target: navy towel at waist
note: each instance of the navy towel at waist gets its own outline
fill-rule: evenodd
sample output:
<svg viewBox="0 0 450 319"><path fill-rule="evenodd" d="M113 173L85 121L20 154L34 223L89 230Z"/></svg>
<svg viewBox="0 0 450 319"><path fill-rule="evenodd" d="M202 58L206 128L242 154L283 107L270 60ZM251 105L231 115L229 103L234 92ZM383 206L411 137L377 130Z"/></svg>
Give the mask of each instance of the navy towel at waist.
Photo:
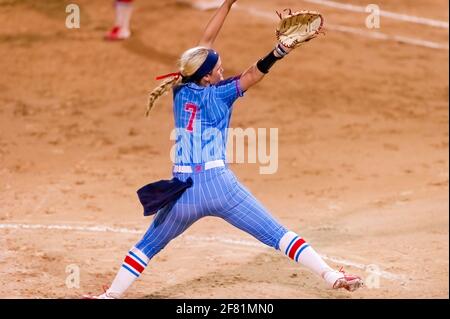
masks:
<svg viewBox="0 0 450 319"><path fill-rule="evenodd" d="M193 182L191 178L188 178L185 183L177 178L174 178L170 180L162 180L148 184L139 189L137 192L139 199L144 208L144 216L154 215L158 210L171 203L176 201L184 192L188 188L192 186Z"/></svg>

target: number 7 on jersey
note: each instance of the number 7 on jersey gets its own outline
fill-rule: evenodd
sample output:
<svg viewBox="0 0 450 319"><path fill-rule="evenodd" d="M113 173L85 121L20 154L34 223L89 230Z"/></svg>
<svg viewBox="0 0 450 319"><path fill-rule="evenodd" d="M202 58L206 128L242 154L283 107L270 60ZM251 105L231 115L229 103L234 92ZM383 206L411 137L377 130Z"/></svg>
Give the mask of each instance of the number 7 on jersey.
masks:
<svg viewBox="0 0 450 319"><path fill-rule="evenodd" d="M195 119L197 111L197 109L198 109L196 105L191 103L187 103L185 106L185 110L191 113L188 124L186 128L187 131L192 132L193 132L193 123Z"/></svg>

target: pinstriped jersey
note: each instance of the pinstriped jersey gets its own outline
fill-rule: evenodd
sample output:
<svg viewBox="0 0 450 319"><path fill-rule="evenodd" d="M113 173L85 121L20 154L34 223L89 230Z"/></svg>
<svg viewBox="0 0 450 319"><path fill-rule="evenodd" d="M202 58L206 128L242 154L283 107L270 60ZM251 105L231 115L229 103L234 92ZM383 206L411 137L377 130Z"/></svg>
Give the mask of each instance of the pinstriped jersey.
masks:
<svg viewBox="0 0 450 319"><path fill-rule="evenodd" d="M174 89L174 101L173 106L174 110L175 130L175 165L196 165L215 160L226 160L226 153L227 133L231 116L233 105L237 98L243 96L239 77L233 77L210 86L204 87L198 85L194 83L188 83L180 85Z"/></svg>

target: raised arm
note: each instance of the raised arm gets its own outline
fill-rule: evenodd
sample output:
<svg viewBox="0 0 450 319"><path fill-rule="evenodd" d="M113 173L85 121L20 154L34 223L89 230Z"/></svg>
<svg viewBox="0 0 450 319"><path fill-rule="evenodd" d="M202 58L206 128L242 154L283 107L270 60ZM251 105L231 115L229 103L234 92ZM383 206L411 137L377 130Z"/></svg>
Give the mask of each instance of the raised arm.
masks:
<svg viewBox="0 0 450 319"><path fill-rule="evenodd" d="M243 91L247 91L251 87L256 84L263 79L264 75L268 73L270 68L275 64L275 62L281 59L289 53L292 49L287 48L280 44L278 44L267 56L261 59L256 63L251 66L245 71L242 74L240 80L240 86Z"/></svg>
<svg viewBox="0 0 450 319"><path fill-rule="evenodd" d="M232 6L237 0L225 0L208 23L200 41L198 46L203 46L208 48L212 48L214 42Z"/></svg>
<svg viewBox="0 0 450 319"><path fill-rule="evenodd" d="M302 44L315 38L320 33L323 26L323 18L320 13L313 11L304 11L292 12L289 8L285 14L276 12L280 18L277 30L277 36L278 42L274 50L273 50L263 58L246 70L241 76L240 81L241 88L244 92L260 81L264 76L276 62L284 57L293 49L298 47Z"/></svg>

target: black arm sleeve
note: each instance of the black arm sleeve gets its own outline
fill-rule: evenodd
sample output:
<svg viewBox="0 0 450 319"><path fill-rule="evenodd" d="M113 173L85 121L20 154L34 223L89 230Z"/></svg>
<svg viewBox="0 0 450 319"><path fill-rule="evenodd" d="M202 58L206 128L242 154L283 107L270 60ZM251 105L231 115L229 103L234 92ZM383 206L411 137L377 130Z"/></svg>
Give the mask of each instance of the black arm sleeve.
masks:
<svg viewBox="0 0 450 319"><path fill-rule="evenodd" d="M273 49L267 56L261 59L257 62L257 66L258 70L265 74L267 74L272 66L279 60L283 58L275 56Z"/></svg>

